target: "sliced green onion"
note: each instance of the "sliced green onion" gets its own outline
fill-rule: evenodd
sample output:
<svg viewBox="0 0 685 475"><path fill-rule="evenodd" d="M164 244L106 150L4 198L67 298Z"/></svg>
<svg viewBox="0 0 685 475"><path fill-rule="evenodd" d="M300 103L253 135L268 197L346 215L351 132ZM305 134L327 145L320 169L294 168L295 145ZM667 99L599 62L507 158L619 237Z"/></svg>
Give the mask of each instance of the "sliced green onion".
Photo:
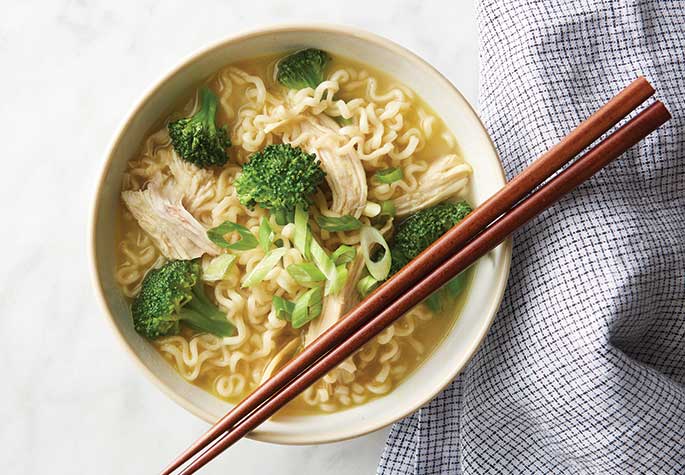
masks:
<svg viewBox="0 0 685 475"><path fill-rule="evenodd" d="M363 299L365 297L378 286L379 282L375 279L372 276L368 275L358 281L357 286L357 290Z"/></svg>
<svg viewBox="0 0 685 475"><path fill-rule="evenodd" d="M320 227L328 231L344 231L355 230L361 228L362 224L359 220L350 215L347 215L339 217L317 216L316 221Z"/></svg>
<svg viewBox="0 0 685 475"><path fill-rule="evenodd" d="M208 332L220 337L228 337L233 336L235 329L234 325L227 320L221 320L208 317L201 313L186 308L183 313L185 318L180 319L184 325L199 333L204 333Z"/></svg>
<svg viewBox="0 0 685 475"><path fill-rule="evenodd" d="M381 203L381 209L380 214L394 217L396 213L396 208L393 200L386 200Z"/></svg>
<svg viewBox="0 0 685 475"><path fill-rule="evenodd" d="M448 282L445 286L445 288L451 297L456 297L462 293L466 286L467 281L465 272L462 272Z"/></svg>
<svg viewBox="0 0 685 475"><path fill-rule="evenodd" d="M392 167L394 168L389 168L376 172L375 177L380 183L390 184L403 179L403 173L401 169Z"/></svg>
<svg viewBox="0 0 685 475"><path fill-rule="evenodd" d="M262 217L258 233L258 240L265 253L269 252L273 239L275 235L266 217Z"/></svg>
<svg viewBox="0 0 685 475"><path fill-rule="evenodd" d="M292 276L294 280L301 284L325 281L327 277L320 271L314 263L308 262L306 263L292 264L287 267L287 272Z"/></svg>
<svg viewBox="0 0 685 475"><path fill-rule="evenodd" d="M335 279L331 282L330 287L330 293L334 295L341 291L347 281L349 273L344 263L336 267L336 272Z"/></svg>
<svg viewBox="0 0 685 475"><path fill-rule="evenodd" d="M217 281L225 279L237 257L230 254L221 254L214 257L205 264L206 261L203 261L202 280L207 281Z"/></svg>
<svg viewBox="0 0 685 475"><path fill-rule="evenodd" d="M207 237L218 246L227 249L243 251L252 249L258 246L258 240L246 227L230 221L225 221L225 222L216 227L212 228L207 231ZM241 238L241 239L233 243L226 241L224 237L227 233L238 232Z"/></svg>
<svg viewBox="0 0 685 475"><path fill-rule="evenodd" d="M391 265L391 255L389 247L382 235L376 228L369 226L363 226L360 234L361 242L361 249L368 271L376 280L381 281L385 280L389 273ZM374 261L370 256L376 244L382 246L384 251L382 256L378 261Z"/></svg>
<svg viewBox="0 0 685 475"><path fill-rule="evenodd" d="M329 257L324 248L320 245L316 239L312 239L309 247L312 259L320 271L324 274L326 278L325 295L332 293L332 286L336 279L337 270L334 261Z"/></svg>
<svg viewBox="0 0 685 475"><path fill-rule="evenodd" d="M294 303L274 294L272 298L273 309L276 315L279 319L287 321L291 321L293 311L295 307L295 303Z"/></svg>
<svg viewBox="0 0 685 475"><path fill-rule="evenodd" d="M299 250L302 256L307 259L311 258L310 248L309 244L312 238L311 236L311 232L308 225L308 214L306 210L304 210L298 206L295 211L294 220L295 228L293 241L295 248Z"/></svg>
<svg viewBox="0 0 685 475"><path fill-rule="evenodd" d="M322 310L322 292L320 287L316 287L306 292L296 300L292 315L291 323L294 328L300 328L312 320L318 317Z"/></svg>
<svg viewBox="0 0 685 475"><path fill-rule="evenodd" d="M278 263L285 254L287 250L284 248L278 248L269 252L245 277L242 284L242 287L251 287L261 282L266 276Z"/></svg>
<svg viewBox="0 0 685 475"><path fill-rule="evenodd" d="M345 264L352 261L356 255L356 248L348 245L343 244L336 249L331 256L332 259L336 265Z"/></svg>

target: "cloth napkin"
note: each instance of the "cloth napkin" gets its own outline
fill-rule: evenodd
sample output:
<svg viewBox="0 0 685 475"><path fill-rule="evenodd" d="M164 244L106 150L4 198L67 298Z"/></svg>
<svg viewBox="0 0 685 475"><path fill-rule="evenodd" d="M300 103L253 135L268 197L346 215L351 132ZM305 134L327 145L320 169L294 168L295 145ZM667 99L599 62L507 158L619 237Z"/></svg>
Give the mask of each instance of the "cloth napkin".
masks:
<svg viewBox="0 0 685 475"><path fill-rule="evenodd" d="M513 236L513 262L505 299L483 346L461 375L439 397L393 427L378 468L378 474L585 473L630 473L685 474L685 128L685 1L593 0L481 0L478 6L481 71L480 111L500 154L509 178L514 176L637 76L646 75L674 117L670 122Z"/></svg>

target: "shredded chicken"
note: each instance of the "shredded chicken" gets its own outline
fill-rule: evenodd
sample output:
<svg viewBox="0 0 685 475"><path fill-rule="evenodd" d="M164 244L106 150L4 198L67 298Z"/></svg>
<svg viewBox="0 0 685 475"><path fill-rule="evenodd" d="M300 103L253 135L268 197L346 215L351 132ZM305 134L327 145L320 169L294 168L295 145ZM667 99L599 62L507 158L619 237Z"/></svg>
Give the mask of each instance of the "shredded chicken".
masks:
<svg viewBox="0 0 685 475"><path fill-rule="evenodd" d="M151 181L145 190L122 192L122 199L143 230L152 238L156 246L167 259L181 259L186 260L200 257L204 254L219 255L220 249L208 239L205 227L194 218L182 204L178 192L170 193L169 187L163 187L156 181Z"/></svg>
<svg viewBox="0 0 685 475"><path fill-rule="evenodd" d="M403 217L439 203L458 194L465 189L472 170L468 164L461 161L457 155L451 154L436 159L431 162L428 168L418 180L416 189L394 200L397 217Z"/></svg>
<svg viewBox="0 0 685 475"><path fill-rule="evenodd" d="M269 362L265 368L260 381L260 385L267 381L272 375L287 359L287 357L293 354L300 344L300 338L294 338L281 349Z"/></svg>
<svg viewBox="0 0 685 475"><path fill-rule="evenodd" d="M366 176L360 158L353 152L344 154L340 154L336 151L340 136L338 123L323 113L309 118L301 123L302 132L311 136L302 146L309 153L313 153L318 157L322 168L326 173L326 180L332 192L332 199L331 211L343 215L351 215L358 218L362 213L367 201L367 189Z"/></svg>
<svg viewBox="0 0 685 475"><path fill-rule="evenodd" d="M347 281L345 285L338 294L325 297L324 299L322 311L320 316L309 324L305 338L305 347L307 346L334 324L349 310L358 302L358 295L356 291L356 283L360 279L364 266L364 260L358 248L357 255L350 265ZM349 357L336 368L353 374L357 369L352 357Z"/></svg>
<svg viewBox="0 0 685 475"><path fill-rule="evenodd" d="M204 204L213 197L216 179L210 171L200 168L182 159L176 152L172 150L173 155L169 161L168 167L173 176L173 180L168 180L163 187L163 192L172 202L180 201L183 205L191 214L195 212L203 202Z"/></svg>
<svg viewBox="0 0 685 475"><path fill-rule="evenodd" d="M349 265L348 277L345 285L337 294L328 296L324 298L322 311L320 316L309 324L305 338L305 347L313 341L326 330L340 319L358 300L358 295L356 291L356 284L360 277L364 267L364 259L358 249L355 259Z"/></svg>

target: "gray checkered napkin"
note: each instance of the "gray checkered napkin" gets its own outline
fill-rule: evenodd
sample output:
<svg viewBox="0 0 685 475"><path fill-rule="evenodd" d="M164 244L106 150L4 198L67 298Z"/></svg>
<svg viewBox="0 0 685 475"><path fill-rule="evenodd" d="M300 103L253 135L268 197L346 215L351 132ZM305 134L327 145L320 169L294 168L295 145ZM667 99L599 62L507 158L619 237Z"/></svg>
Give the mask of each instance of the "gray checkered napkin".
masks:
<svg viewBox="0 0 685 475"><path fill-rule="evenodd" d="M378 469L378 474L585 473L634 473L685 474L685 169L685 1L632 0L481 0L478 7L481 70L480 111L511 178L638 75L646 75L674 116L668 124L515 235L512 271L504 302L480 351L459 377L431 403L393 427Z"/></svg>

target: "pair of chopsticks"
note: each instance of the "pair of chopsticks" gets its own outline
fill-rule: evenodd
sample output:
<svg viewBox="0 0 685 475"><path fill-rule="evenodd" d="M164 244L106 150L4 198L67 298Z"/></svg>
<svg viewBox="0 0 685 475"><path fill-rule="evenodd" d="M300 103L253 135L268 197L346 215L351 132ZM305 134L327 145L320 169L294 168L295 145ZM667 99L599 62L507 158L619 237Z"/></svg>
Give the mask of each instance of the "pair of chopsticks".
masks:
<svg viewBox="0 0 685 475"><path fill-rule="evenodd" d="M370 295L237 405L163 471L162 475L169 475L190 461L179 473L185 475L194 473L227 448L243 437L370 340L389 325L507 238L512 232L546 209L670 119L670 114L662 102L656 101L561 172L549 179L572 159L634 110L655 92L647 80L641 77L634 81L500 190Z"/></svg>

